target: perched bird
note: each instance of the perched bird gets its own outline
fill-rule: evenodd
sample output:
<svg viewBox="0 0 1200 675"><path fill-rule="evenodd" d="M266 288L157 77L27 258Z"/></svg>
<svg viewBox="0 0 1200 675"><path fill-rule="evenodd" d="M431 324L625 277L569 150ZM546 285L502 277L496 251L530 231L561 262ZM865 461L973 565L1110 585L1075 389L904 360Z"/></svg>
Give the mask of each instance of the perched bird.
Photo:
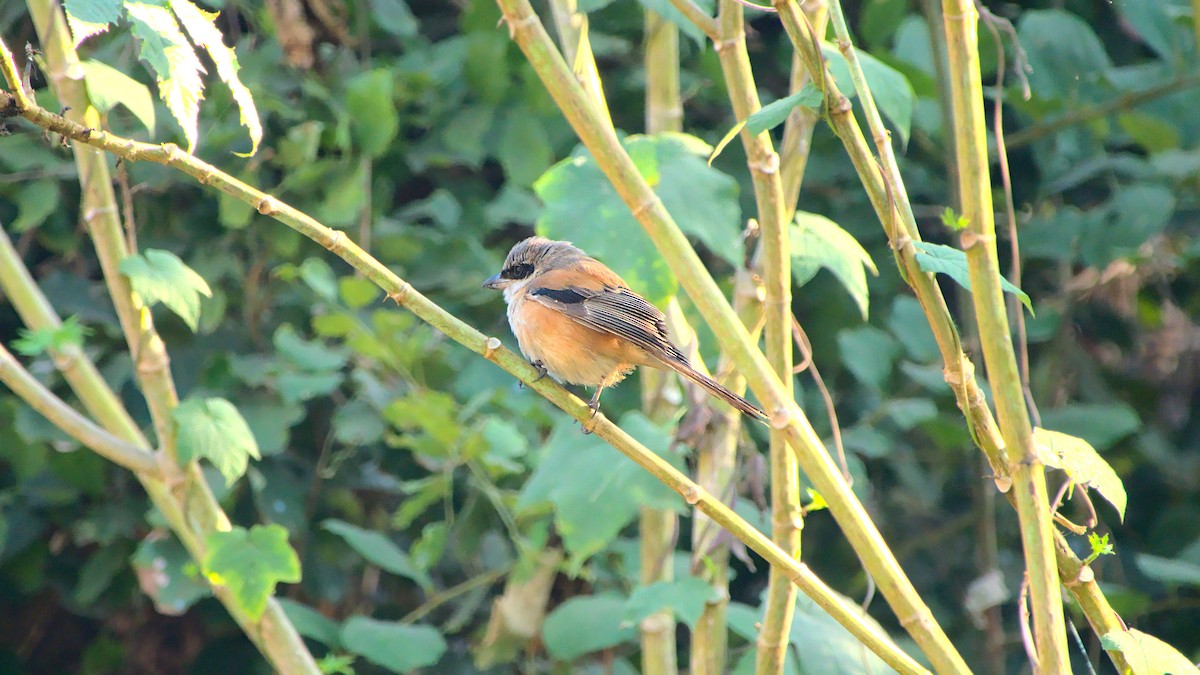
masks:
<svg viewBox="0 0 1200 675"><path fill-rule="evenodd" d="M482 288L503 290L509 322L523 353L544 377L547 373L559 381L596 388L588 405L596 414L602 390L621 382L637 365L674 370L748 416L766 422L765 412L692 367L682 351L669 339L664 313L628 288L620 276L570 243L535 236L521 241L510 250L500 272L486 280Z"/></svg>

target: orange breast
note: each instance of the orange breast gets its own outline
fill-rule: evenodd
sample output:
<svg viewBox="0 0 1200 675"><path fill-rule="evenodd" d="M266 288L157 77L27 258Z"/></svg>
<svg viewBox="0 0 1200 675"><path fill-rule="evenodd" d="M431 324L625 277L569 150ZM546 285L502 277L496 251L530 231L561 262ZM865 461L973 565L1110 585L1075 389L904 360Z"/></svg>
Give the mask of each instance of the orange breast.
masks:
<svg viewBox="0 0 1200 675"><path fill-rule="evenodd" d="M611 335L593 330L538 302L519 297L513 300L508 313L511 327L518 340L522 352L531 362L539 360L555 379L573 384L588 386L611 386L625 377L642 358L634 353L643 351Z"/></svg>

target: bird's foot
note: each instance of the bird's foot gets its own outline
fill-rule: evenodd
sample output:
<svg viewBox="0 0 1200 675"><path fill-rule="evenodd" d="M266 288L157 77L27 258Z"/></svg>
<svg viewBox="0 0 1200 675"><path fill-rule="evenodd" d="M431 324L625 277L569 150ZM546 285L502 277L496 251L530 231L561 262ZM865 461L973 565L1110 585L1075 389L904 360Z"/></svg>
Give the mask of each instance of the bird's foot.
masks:
<svg viewBox="0 0 1200 675"><path fill-rule="evenodd" d="M541 360L531 362L532 367L538 372L538 377L531 381L535 383L546 377L549 372Z"/></svg>

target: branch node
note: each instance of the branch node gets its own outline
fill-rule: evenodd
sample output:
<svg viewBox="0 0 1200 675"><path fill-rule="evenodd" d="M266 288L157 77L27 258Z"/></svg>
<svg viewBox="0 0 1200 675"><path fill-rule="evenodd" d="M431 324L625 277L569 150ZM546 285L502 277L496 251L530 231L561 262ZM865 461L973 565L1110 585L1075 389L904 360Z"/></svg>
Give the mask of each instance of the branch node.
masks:
<svg viewBox="0 0 1200 675"><path fill-rule="evenodd" d="M265 196L255 207L260 214L269 216L275 214L278 208L275 200L270 196Z"/></svg>
<svg viewBox="0 0 1200 675"><path fill-rule="evenodd" d="M960 242L963 249L967 250L976 246L983 244L994 242L994 236L980 233L970 230L964 230L960 237Z"/></svg>
<svg viewBox="0 0 1200 675"><path fill-rule="evenodd" d="M1066 582L1068 585L1081 584L1089 584L1095 581L1095 573L1090 565L1084 565L1080 570L1075 580Z"/></svg>
<svg viewBox="0 0 1200 675"><path fill-rule="evenodd" d="M483 356L488 359L491 360L495 351L501 348L502 344L501 340L495 337L486 337Z"/></svg>
<svg viewBox="0 0 1200 675"><path fill-rule="evenodd" d="M406 306L408 296L412 290L412 286L406 282L402 282L399 288L393 292L387 293L387 297L395 302L399 306Z"/></svg>
<svg viewBox="0 0 1200 675"><path fill-rule="evenodd" d="M346 242L348 238L346 234L340 230L334 230L332 235L327 242L322 242L327 249L335 254L340 256L344 251Z"/></svg>
<svg viewBox="0 0 1200 675"><path fill-rule="evenodd" d="M749 166L751 170L766 175L773 175L778 173L780 164L779 155L774 152L770 152L765 155L761 161L752 163Z"/></svg>
<svg viewBox="0 0 1200 675"><path fill-rule="evenodd" d="M652 193L651 197L642 202L635 208L631 212L635 219L641 219L642 215L650 211L657 206L661 204L661 201L656 194Z"/></svg>
<svg viewBox="0 0 1200 675"><path fill-rule="evenodd" d="M692 506L696 505L701 500L703 492L701 488L696 484L693 483L686 486L681 493L681 494L687 503Z"/></svg>

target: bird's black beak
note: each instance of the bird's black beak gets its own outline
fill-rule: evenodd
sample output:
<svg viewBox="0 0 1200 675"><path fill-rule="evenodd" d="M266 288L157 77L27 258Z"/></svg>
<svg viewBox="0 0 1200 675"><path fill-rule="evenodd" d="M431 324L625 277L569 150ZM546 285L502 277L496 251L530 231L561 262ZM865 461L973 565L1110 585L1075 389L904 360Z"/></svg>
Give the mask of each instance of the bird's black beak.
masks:
<svg viewBox="0 0 1200 675"><path fill-rule="evenodd" d="M500 274L495 274L487 279L481 287L485 289L498 290L502 289L504 280L501 278Z"/></svg>

